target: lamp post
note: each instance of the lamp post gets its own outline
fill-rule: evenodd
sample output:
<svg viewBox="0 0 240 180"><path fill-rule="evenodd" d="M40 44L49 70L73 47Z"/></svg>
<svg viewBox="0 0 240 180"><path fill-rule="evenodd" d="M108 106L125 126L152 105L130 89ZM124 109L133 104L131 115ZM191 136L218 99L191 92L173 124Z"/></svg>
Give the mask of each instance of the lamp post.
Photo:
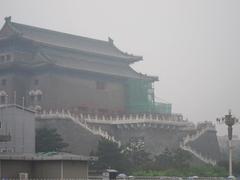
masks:
<svg viewBox="0 0 240 180"><path fill-rule="evenodd" d="M224 122L228 127L228 132L229 148L229 176L232 176L232 137L233 131L232 126L239 121L238 120L238 119L232 116L231 112L229 109L229 113L220 119L221 118L217 118L217 122L222 123L220 122Z"/></svg>

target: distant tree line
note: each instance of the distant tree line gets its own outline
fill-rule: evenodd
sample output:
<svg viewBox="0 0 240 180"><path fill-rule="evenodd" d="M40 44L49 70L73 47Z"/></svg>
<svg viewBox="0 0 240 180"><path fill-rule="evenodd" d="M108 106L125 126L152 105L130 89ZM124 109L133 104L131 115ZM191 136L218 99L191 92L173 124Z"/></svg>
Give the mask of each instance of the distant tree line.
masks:
<svg viewBox="0 0 240 180"><path fill-rule="evenodd" d="M110 168L115 169L121 172L133 175L150 176L191 176L195 175L203 177L226 177L228 174L228 163L224 161L225 162L220 162L215 166L207 165L195 166L191 165L191 161L193 161L192 155L188 152L181 149L177 149L172 151L166 148L160 155L154 156L151 154L144 151L144 148L140 148L132 146L129 144L120 147L115 143L109 141L105 139L101 139L98 144L96 152L91 152L91 155L98 156L99 160L91 164L90 165L90 169L101 170L101 171ZM240 162L234 163L233 170L234 175L236 176L240 175Z"/></svg>
<svg viewBox="0 0 240 180"><path fill-rule="evenodd" d="M94 169L103 170L109 168L117 169L121 172L130 173L141 171L160 170L165 170L171 168L176 168L174 169L183 168L189 168L189 162L192 157L188 152L178 149L172 152L167 148L163 153L159 155L154 157L149 153L145 152L143 148L129 148L129 144L119 148L117 144L104 139L101 139L98 144L97 150L90 155L98 156L99 160L92 164L90 168Z"/></svg>
<svg viewBox="0 0 240 180"><path fill-rule="evenodd" d="M98 143L97 150L90 153L90 154L99 157L98 161L90 163L90 168L101 171L110 168L115 169L121 172L137 175L162 176L189 176L193 175L204 176L227 176L228 170L228 160L220 161L216 167L211 166L207 165L203 166L193 167L190 166L192 159L192 155L189 153L181 149L176 149L175 151L171 151L167 148L160 154L154 157L152 154L145 152L141 145L140 146L132 143L120 147L115 143L112 142L105 139L101 139ZM69 145L64 142L60 134L58 134L56 129L48 128L44 127L36 130L36 152L60 152ZM240 175L240 161L233 161L233 173L236 177Z"/></svg>

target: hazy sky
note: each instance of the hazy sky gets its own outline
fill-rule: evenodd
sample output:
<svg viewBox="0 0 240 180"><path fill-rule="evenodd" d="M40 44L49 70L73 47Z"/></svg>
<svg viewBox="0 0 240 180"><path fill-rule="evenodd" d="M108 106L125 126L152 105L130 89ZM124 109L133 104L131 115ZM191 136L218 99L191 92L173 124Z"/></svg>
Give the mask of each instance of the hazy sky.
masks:
<svg viewBox="0 0 240 180"><path fill-rule="evenodd" d="M156 96L173 104L173 112L182 113L184 117L195 122L208 120L215 121L216 117L223 116L231 108L234 114L240 118L240 14L240 0L234 0L133 0L44 0L0 0L0 24L3 25L5 16L12 16L12 21L89 37L106 40L110 36L114 41L115 45L124 51L143 56L145 61L137 63L133 66L136 70L147 74L159 76L160 81L155 84L155 88Z"/></svg>

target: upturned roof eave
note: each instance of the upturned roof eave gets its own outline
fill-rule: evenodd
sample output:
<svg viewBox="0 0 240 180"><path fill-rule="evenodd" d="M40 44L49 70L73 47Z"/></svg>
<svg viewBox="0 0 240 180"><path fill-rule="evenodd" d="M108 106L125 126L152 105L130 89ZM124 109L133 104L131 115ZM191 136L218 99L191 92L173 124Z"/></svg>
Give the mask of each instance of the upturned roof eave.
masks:
<svg viewBox="0 0 240 180"><path fill-rule="evenodd" d="M135 62L143 60L143 57L141 56L137 56L128 54L123 52L114 45L113 43L107 42L105 43L109 43L109 46L113 46L122 56L116 56L108 54L94 52L80 49L70 48L65 46L61 46L44 42L35 40L21 32L21 31L17 29L18 28L13 25L18 23L11 22L11 18L9 17L7 18L5 18L5 23L3 27L5 26L9 26L10 28L16 36L21 37L25 39L30 40L36 43L39 43L43 45L48 46L59 48L60 48L77 52L84 52L90 54L92 54L109 58L115 58L123 60L130 64ZM56 33L60 33L62 32L57 32L56 30ZM46 30L48 29L43 29ZM88 37L83 37L86 38ZM33 28L35 28L34 26ZM64 34L66 34L65 32ZM88 39L90 39L89 37ZM97 39L96 41L98 41Z"/></svg>
<svg viewBox="0 0 240 180"><path fill-rule="evenodd" d="M128 76L119 74L107 73L102 72L92 71L85 69L81 69L70 67L63 66L61 65L56 64L52 67L63 69L62 68L70 70L82 72L86 72L95 74L99 74L100 76L100 74L104 76L109 76L116 77L124 79L148 79L150 78L151 80L151 77L150 76L146 76L144 77L139 73L136 72L136 76Z"/></svg>
<svg viewBox="0 0 240 180"><path fill-rule="evenodd" d="M59 46L52 44L44 42L38 41L35 40L30 38L23 35L19 36L19 37L26 40L30 40L31 41L37 45L37 44L41 46L50 47L65 50L69 51L74 52L84 53L97 56L105 57L109 59L113 58L114 59L118 59L130 64L135 62L143 60L143 57L141 56L125 57L116 56L107 54L99 53L91 51L84 50L72 48L61 46Z"/></svg>

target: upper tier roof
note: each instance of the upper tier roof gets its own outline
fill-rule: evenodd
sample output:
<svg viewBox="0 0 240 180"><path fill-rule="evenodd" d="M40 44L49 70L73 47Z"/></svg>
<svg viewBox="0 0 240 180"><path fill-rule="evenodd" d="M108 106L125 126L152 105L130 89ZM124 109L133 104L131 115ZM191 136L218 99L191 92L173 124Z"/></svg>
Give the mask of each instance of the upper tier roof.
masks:
<svg viewBox="0 0 240 180"><path fill-rule="evenodd" d="M78 70L91 72L121 77L125 78L144 79L153 81L157 81L158 79L157 77L144 75L145 74L138 73L129 66L128 64L124 63L120 64L112 63L100 63L97 61L90 61L80 57L77 54L65 52L60 52L53 49L43 48L38 52L40 53L35 56L36 60L37 58L38 60L40 55L45 61L51 64L55 64L56 66L66 68Z"/></svg>
<svg viewBox="0 0 240 180"><path fill-rule="evenodd" d="M120 50L113 44L113 40L109 37L109 41L98 40L80 36L64 33L50 30L31 26L12 22L10 17L6 18L5 19L5 24L0 32L4 29L4 27L8 26L11 31L12 30L14 35L18 35L24 38L32 40L36 42L37 42L58 47L76 50L92 53L97 54L113 57L114 59L114 57L126 60L130 63L137 61L142 60L142 56L136 56L125 53Z"/></svg>

